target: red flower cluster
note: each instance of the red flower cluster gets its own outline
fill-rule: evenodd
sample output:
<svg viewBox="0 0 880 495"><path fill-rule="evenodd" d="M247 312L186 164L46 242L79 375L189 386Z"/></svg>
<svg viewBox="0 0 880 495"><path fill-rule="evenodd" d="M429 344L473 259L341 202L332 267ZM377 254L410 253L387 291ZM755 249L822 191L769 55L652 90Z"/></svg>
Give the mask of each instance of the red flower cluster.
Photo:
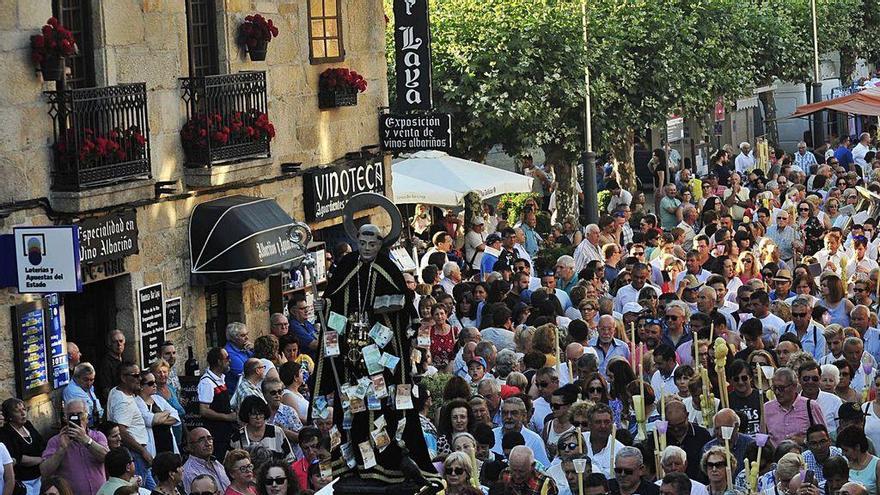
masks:
<svg viewBox="0 0 880 495"><path fill-rule="evenodd" d="M89 128L84 128L81 137L77 138L71 128L66 135L66 139L59 142L55 145L56 151L65 159L76 159L81 164L109 164L142 158L146 144L146 139L137 125L133 125L125 129L117 127L104 134L100 134Z"/></svg>
<svg viewBox="0 0 880 495"><path fill-rule="evenodd" d="M207 149L210 143L212 147L247 141L272 140L275 136L274 127L266 114L255 109L252 109L245 113L236 111L225 117L218 112L210 114L201 114L191 117L180 131L181 138L185 148L200 150Z"/></svg>
<svg viewBox="0 0 880 495"><path fill-rule="evenodd" d="M323 90L344 90L348 89L362 92L366 91L367 83L363 76L352 70L345 68L329 68L320 74L319 83L319 88Z"/></svg>
<svg viewBox="0 0 880 495"><path fill-rule="evenodd" d="M32 46L31 57L34 63L39 64L48 58L54 56L65 57L69 57L77 53L77 47L75 39L71 31L65 28L55 17L51 17L42 28L42 34L32 37Z"/></svg>
<svg viewBox="0 0 880 495"><path fill-rule="evenodd" d="M273 38L278 36L279 31L271 19L268 20L259 14L254 14L246 17L239 29L239 39L241 44L251 48L262 42L268 43Z"/></svg>

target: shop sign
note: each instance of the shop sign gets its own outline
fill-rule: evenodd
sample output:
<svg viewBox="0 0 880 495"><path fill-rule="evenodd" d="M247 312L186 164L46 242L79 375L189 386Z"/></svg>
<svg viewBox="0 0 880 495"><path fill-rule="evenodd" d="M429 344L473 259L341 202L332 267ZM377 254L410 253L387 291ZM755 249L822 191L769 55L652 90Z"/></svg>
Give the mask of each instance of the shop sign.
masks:
<svg viewBox="0 0 880 495"><path fill-rule="evenodd" d="M359 163L354 164L322 168L315 167L304 172L303 185L304 207L307 222L321 221L341 215L348 199L356 194L364 192L373 192L385 195L385 185L384 170L382 162L371 163L367 162Z"/></svg>
<svg viewBox="0 0 880 495"><path fill-rule="evenodd" d="M16 305L13 311L13 333L14 359L19 398L26 400L37 395L47 393L50 389L50 380L49 357L46 341L46 327L47 323L44 308L44 301L38 300L33 302Z"/></svg>
<svg viewBox="0 0 880 495"><path fill-rule="evenodd" d="M87 218L78 223L81 249L81 263L86 264L95 264L118 259L138 253L138 229L135 211L128 210L96 218Z"/></svg>
<svg viewBox="0 0 880 495"><path fill-rule="evenodd" d="M80 270L80 248L77 226L44 226L42 227L14 227L13 233L18 291L24 293L80 292L82 288L82 276Z"/></svg>
<svg viewBox="0 0 880 495"><path fill-rule="evenodd" d="M176 330L182 327L182 313L181 300L180 296L175 298L171 298L165 301L165 316L166 332Z"/></svg>
<svg viewBox="0 0 880 495"><path fill-rule="evenodd" d="M141 288L137 292L139 326L141 338L141 345L142 367L147 368L158 356L159 347L165 339L165 316L163 300L163 287L161 283Z"/></svg>
<svg viewBox="0 0 880 495"><path fill-rule="evenodd" d="M441 150L447 150L452 148L452 120L450 114L401 115L389 114L379 114L380 147L383 151L394 152L424 150L430 149Z"/></svg>
<svg viewBox="0 0 880 495"><path fill-rule="evenodd" d="M428 0L394 0L393 9L395 20L394 36L395 40L396 82L396 107L398 111L427 110L432 109L432 85L430 35L430 27L428 11Z"/></svg>
<svg viewBox="0 0 880 495"><path fill-rule="evenodd" d="M675 142L681 140L684 136L684 118L682 117L672 116L666 120L667 134L667 142Z"/></svg>

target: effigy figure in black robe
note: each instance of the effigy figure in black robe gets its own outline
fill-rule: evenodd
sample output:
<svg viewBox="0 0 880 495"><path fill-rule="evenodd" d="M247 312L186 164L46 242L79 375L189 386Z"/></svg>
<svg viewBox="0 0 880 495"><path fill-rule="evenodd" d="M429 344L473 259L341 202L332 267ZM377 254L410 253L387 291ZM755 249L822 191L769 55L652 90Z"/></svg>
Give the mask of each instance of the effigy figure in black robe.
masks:
<svg viewBox="0 0 880 495"><path fill-rule="evenodd" d="M310 415L324 417L326 407L332 406L335 429L341 434L341 446L331 449L333 477L352 473L361 478L393 483L404 481L405 477L400 468L403 457L411 457L425 477L437 477L428 452L417 411L412 404L411 340L418 317L413 305L413 295L406 288L401 271L390 258L382 234L375 225L366 224L356 232L360 251L347 254L340 260L324 291L324 324L321 328L319 354Z"/></svg>

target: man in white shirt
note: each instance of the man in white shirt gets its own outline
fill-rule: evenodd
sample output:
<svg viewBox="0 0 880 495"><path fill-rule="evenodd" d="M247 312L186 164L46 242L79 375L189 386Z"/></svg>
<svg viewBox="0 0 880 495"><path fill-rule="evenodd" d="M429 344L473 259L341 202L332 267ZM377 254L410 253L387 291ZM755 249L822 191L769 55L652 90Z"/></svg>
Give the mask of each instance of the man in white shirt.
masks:
<svg viewBox="0 0 880 495"><path fill-rule="evenodd" d="M741 153L735 158L735 171L741 174L746 174L755 166L755 160L751 150L751 145L747 142L742 142L739 146Z"/></svg>
<svg viewBox="0 0 880 495"><path fill-rule="evenodd" d="M482 253L485 248L485 244L487 236L485 229L485 221L480 215L473 219L470 231L466 234L464 243L465 251L465 263L469 263L474 270L479 270Z"/></svg>
<svg viewBox="0 0 880 495"><path fill-rule="evenodd" d="M445 292L451 295L453 294L453 288L462 281L461 271L458 265L454 262L448 261L443 266L443 277L440 283Z"/></svg>
<svg viewBox="0 0 880 495"><path fill-rule="evenodd" d="M527 414L527 410L524 401L517 397L511 397L504 400L501 407L502 426L493 429L495 440L495 444L491 451L503 456L502 444L502 440L505 433L512 432L520 432L525 440L525 445L533 451L535 460L548 467L550 463L543 440L540 435L528 429L523 427Z"/></svg>
<svg viewBox="0 0 880 495"><path fill-rule="evenodd" d="M860 134L858 143L852 150L854 162L861 167L862 173L864 177L869 169L869 164L865 161L865 156L870 149L870 142L871 138L870 133L864 132Z"/></svg>
<svg viewBox="0 0 880 495"><path fill-rule="evenodd" d="M600 245L599 244L600 230L597 224L591 224L586 226L585 231L585 237L577 247L574 254L575 264L575 271L579 272L584 269L589 262L595 260L604 261L604 256Z"/></svg>
<svg viewBox="0 0 880 495"><path fill-rule="evenodd" d="M631 193L621 188L616 180L612 179L606 182L606 189L611 192L611 197L607 208L607 212L610 213L614 211L618 206L630 206L633 198Z"/></svg>
<svg viewBox="0 0 880 495"><path fill-rule="evenodd" d="M675 350L669 344L661 344L653 350L654 363L657 369L652 376L651 381L651 385L658 400L661 395L674 395L678 393L678 389L675 383L674 376L674 372L677 366Z"/></svg>
<svg viewBox="0 0 880 495"><path fill-rule="evenodd" d="M453 248L453 240L451 236L444 231L435 233L432 239L433 246L427 250L420 260L418 274L421 275L422 271L428 265L431 255L437 252L442 252L444 255L444 263L448 260L447 253Z"/></svg>
<svg viewBox="0 0 880 495"><path fill-rule="evenodd" d="M533 402L533 414L529 425L537 434L543 431L545 418L552 413L550 402L553 394L560 386L561 380L557 368L553 367L543 367L536 372L534 380L539 395Z"/></svg>
<svg viewBox="0 0 880 495"><path fill-rule="evenodd" d="M753 317L761 321L763 328L763 338L765 345L773 349L778 341L786 322L769 311L769 294L763 290L757 290L752 293L750 297L750 307Z"/></svg>
<svg viewBox="0 0 880 495"><path fill-rule="evenodd" d="M683 246L689 246L693 245L693 240L696 235L694 228L698 216L696 208L692 205L685 205L682 210L682 221L676 226L684 231L684 235Z"/></svg>
<svg viewBox="0 0 880 495"><path fill-rule="evenodd" d="M647 283L649 271L648 266L642 263L637 263L633 266L631 283L619 289L614 299L614 311L622 314L624 306L630 302L637 302L639 291L646 286L653 288L659 297L663 292L657 287Z"/></svg>
<svg viewBox="0 0 880 495"><path fill-rule="evenodd" d="M144 418L137 404L137 398L141 388L139 366L131 362L123 362L119 367L120 385L111 389L108 398L107 410L108 420L118 424L122 438L122 444L131 452L137 474L142 477L146 489L153 490L156 485L149 468L152 458L147 447L149 441L148 434ZM162 414L167 417L169 413L163 412L156 415Z"/></svg>
<svg viewBox="0 0 880 495"><path fill-rule="evenodd" d="M685 262L686 270L678 274L675 281L676 291L684 279L688 274L692 275L701 283L705 283L711 274L708 270L703 269L700 260L700 254L696 249L692 249L687 253Z"/></svg>
<svg viewBox="0 0 880 495"><path fill-rule="evenodd" d="M611 479L611 451L619 453L625 446L611 436L613 421L613 412L608 404L598 403L590 409L589 418L590 430L583 433L584 439L585 455L591 460L592 472L602 474Z"/></svg>

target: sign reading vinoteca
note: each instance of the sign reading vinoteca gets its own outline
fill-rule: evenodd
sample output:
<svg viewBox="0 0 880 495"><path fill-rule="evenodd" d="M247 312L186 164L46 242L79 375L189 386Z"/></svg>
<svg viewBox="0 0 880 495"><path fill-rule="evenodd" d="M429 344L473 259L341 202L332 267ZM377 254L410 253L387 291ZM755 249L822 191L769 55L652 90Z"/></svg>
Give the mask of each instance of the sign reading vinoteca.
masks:
<svg viewBox="0 0 880 495"><path fill-rule="evenodd" d="M382 162L350 162L346 165L321 168L316 167L305 171L303 179L304 207L307 221L320 221L341 215L348 198L362 192L374 192L385 195L385 186L384 171Z"/></svg>
<svg viewBox="0 0 880 495"><path fill-rule="evenodd" d="M444 114L408 115L380 114L379 118L380 140L381 148L385 151L410 151L432 149L443 150L452 148L452 122L451 115Z"/></svg>
<svg viewBox="0 0 880 495"><path fill-rule="evenodd" d="M84 264L93 264L122 258L139 252L138 245L138 229L135 211L128 210L96 218L86 218L79 223L80 253L80 261Z"/></svg>

